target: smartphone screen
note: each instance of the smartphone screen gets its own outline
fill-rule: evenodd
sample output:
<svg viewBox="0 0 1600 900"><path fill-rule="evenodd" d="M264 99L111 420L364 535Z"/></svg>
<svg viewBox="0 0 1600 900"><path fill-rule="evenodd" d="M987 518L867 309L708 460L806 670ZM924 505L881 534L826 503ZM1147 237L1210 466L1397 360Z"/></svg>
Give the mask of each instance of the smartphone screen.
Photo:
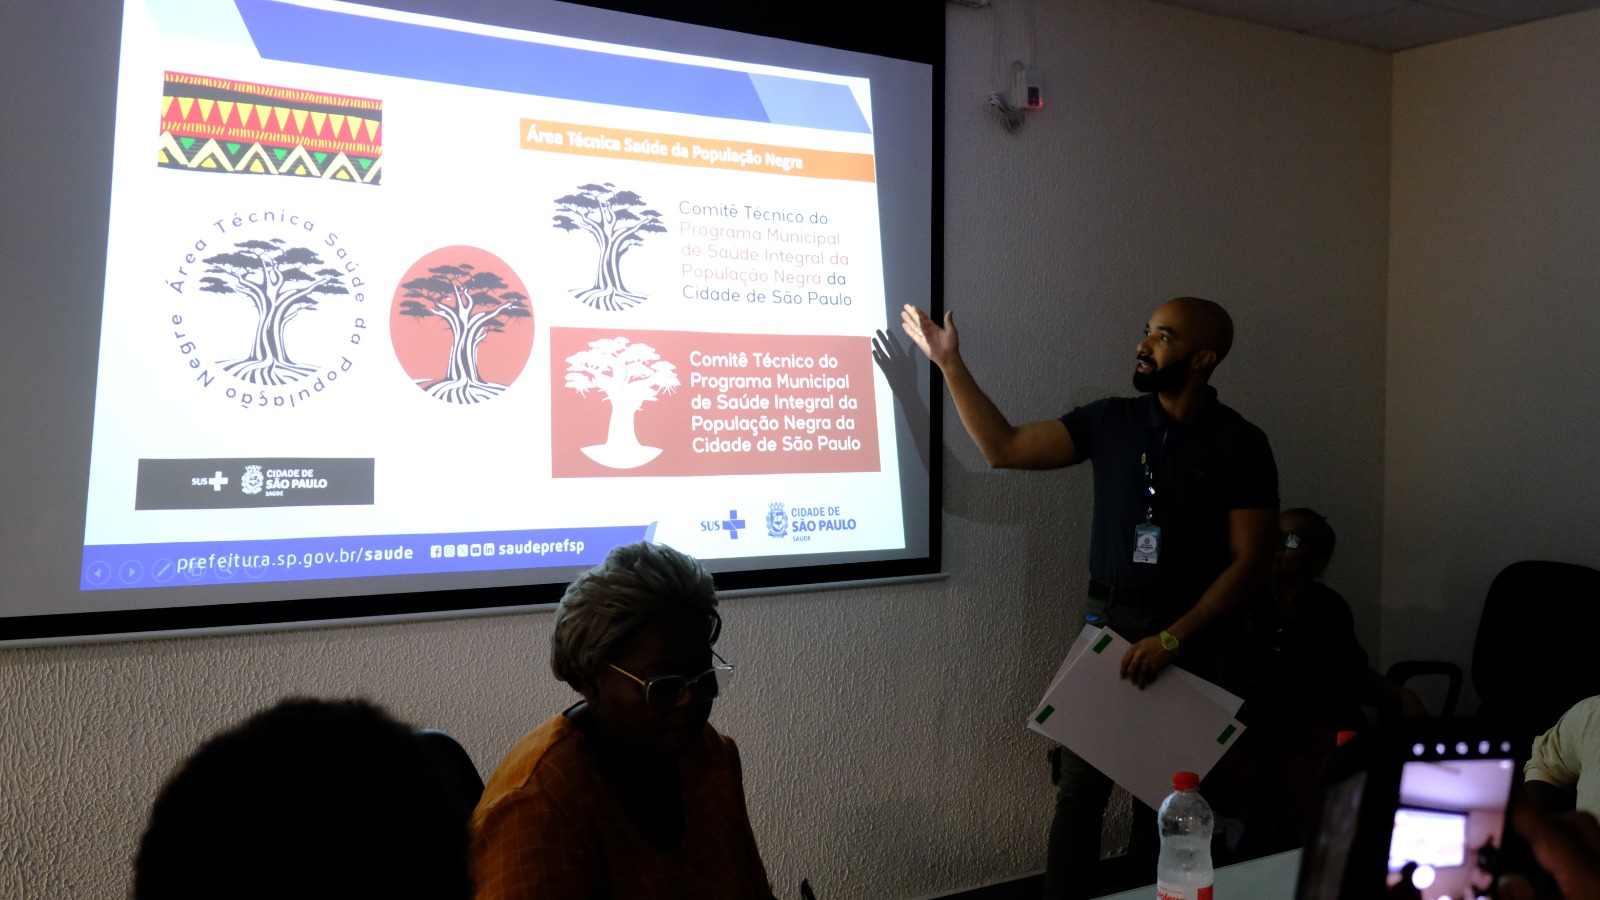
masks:
<svg viewBox="0 0 1600 900"><path fill-rule="evenodd" d="M1402 765L1389 842L1386 883L1393 896L1470 900L1491 896L1500 849L1504 843L1508 802L1514 779L1514 762L1508 758L1465 758L1479 748L1460 742L1461 753L1433 753L1444 758L1406 760ZM1484 753L1495 750L1482 740Z"/></svg>
<svg viewBox="0 0 1600 900"><path fill-rule="evenodd" d="M1319 809L1305 848L1296 897L1300 900L1352 900L1379 896L1407 900L1477 900L1489 897L1503 862L1509 804L1519 760L1525 758L1525 743L1478 723L1456 720L1425 720L1399 723L1374 731L1339 749L1322 772Z"/></svg>

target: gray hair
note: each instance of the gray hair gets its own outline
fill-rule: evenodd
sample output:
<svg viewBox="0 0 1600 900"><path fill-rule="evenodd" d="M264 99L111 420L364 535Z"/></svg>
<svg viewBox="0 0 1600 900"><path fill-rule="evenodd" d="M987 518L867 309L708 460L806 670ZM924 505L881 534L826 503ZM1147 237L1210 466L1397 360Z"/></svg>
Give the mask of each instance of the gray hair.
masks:
<svg viewBox="0 0 1600 900"><path fill-rule="evenodd" d="M713 578L695 558L662 544L641 542L616 547L602 563L582 574L567 587L556 613L551 645L551 668L557 678L578 689L599 673L613 648L645 621L662 612L686 609L705 613L709 640L714 641L720 622Z"/></svg>

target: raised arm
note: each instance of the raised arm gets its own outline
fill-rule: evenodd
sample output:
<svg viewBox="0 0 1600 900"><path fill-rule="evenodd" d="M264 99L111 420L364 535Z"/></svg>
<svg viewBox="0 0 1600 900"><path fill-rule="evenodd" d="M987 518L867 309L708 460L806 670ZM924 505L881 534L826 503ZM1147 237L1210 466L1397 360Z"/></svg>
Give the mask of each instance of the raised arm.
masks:
<svg viewBox="0 0 1600 900"><path fill-rule="evenodd" d="M1215 623L1243 605L1253 591L1261 587L1270 569L1274 543L1278 533L1278 511L1272 508L1230 509L1228 516L1229 539L1231 562L1217 577L1194 606L1168 629L1168 633L1179 641L1177 652L1165 650L1159 636L1148 637L1133 644L1125 654L1121 668L1122 677L1131 679L1141 687L1149 683L1182 652L1183 645L1209 630Z"/></svg>
<svg viewBox="0 0 1600 900"><path fill-rule="evenodd" d="M1038 469L1058 468L1073 465L1081 461L1068 430L1060 420L1045 420L1014 427L980 388L960 357L958 336L953 320L953 312L947 312L942 327L921 309L908 304L902 309L902 327L908 336L941 371L963 424L991 466L997 468Z"/></svg>

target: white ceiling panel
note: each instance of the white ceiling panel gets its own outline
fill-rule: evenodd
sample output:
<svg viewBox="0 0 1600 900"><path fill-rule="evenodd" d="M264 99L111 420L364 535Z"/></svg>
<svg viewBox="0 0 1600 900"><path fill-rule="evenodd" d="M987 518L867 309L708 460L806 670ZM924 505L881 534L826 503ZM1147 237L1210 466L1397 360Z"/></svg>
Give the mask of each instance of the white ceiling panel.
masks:
<svg viewBox="0 0 1600 900"><path fill-rule="evenodd" d="M1482 33L1511 25L1600 7L1600 0L1155 0L1169 5L1389 51L1400 50Z"/></svg>
<svg viewBox="0 0 1600 900"><path fill-rule="evenodd" d="M1411 0L1160 0L1167 4L1290 30L1299 31L1392 11L1405 7Z"/></svg>
<svg viewBox="0 0 1600 900"><path fill-rule="evenodd" d="M1502 21L1472 14L1416 4L1398 10L1308 30L1311 35L1360 44L1382 50L1395 51L1454 39L1484 32L1505 26Z"/></svg>
<svg viewBox="0 0 1600 900"><path fill-rule="evenodd" d="M1442 810L1468 811L1476 809L1495 810L1505 806L1513 778L1513 763L1508 760L1475 759L1440 762L1410 761L1403 764L1401 772L1400 799L1403 804Z"/></svg>
<svg viewBox="0 0 1600 900"><path fill-rule="evenodd" d="M1512 22L1526 22L1593 8L1597 5L1593 0L1430 0L1434 5Z"/></svg>

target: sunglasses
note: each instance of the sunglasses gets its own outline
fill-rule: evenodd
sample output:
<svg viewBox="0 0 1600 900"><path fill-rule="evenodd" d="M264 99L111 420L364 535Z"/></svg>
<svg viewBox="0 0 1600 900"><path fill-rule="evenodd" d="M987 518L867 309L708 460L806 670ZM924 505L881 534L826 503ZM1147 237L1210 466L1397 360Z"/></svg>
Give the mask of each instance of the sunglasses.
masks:
<svg viewBox="0 0 1600 900"><path fill-rule="evenodd" d="M695 676L667 675L644 679L608 662L609 667L641 685L644 689L646 704L661 712L671 712L686 695L693 702L706 702L719 697L735 667L713 652L717 661L711 668Z"/></svg>

